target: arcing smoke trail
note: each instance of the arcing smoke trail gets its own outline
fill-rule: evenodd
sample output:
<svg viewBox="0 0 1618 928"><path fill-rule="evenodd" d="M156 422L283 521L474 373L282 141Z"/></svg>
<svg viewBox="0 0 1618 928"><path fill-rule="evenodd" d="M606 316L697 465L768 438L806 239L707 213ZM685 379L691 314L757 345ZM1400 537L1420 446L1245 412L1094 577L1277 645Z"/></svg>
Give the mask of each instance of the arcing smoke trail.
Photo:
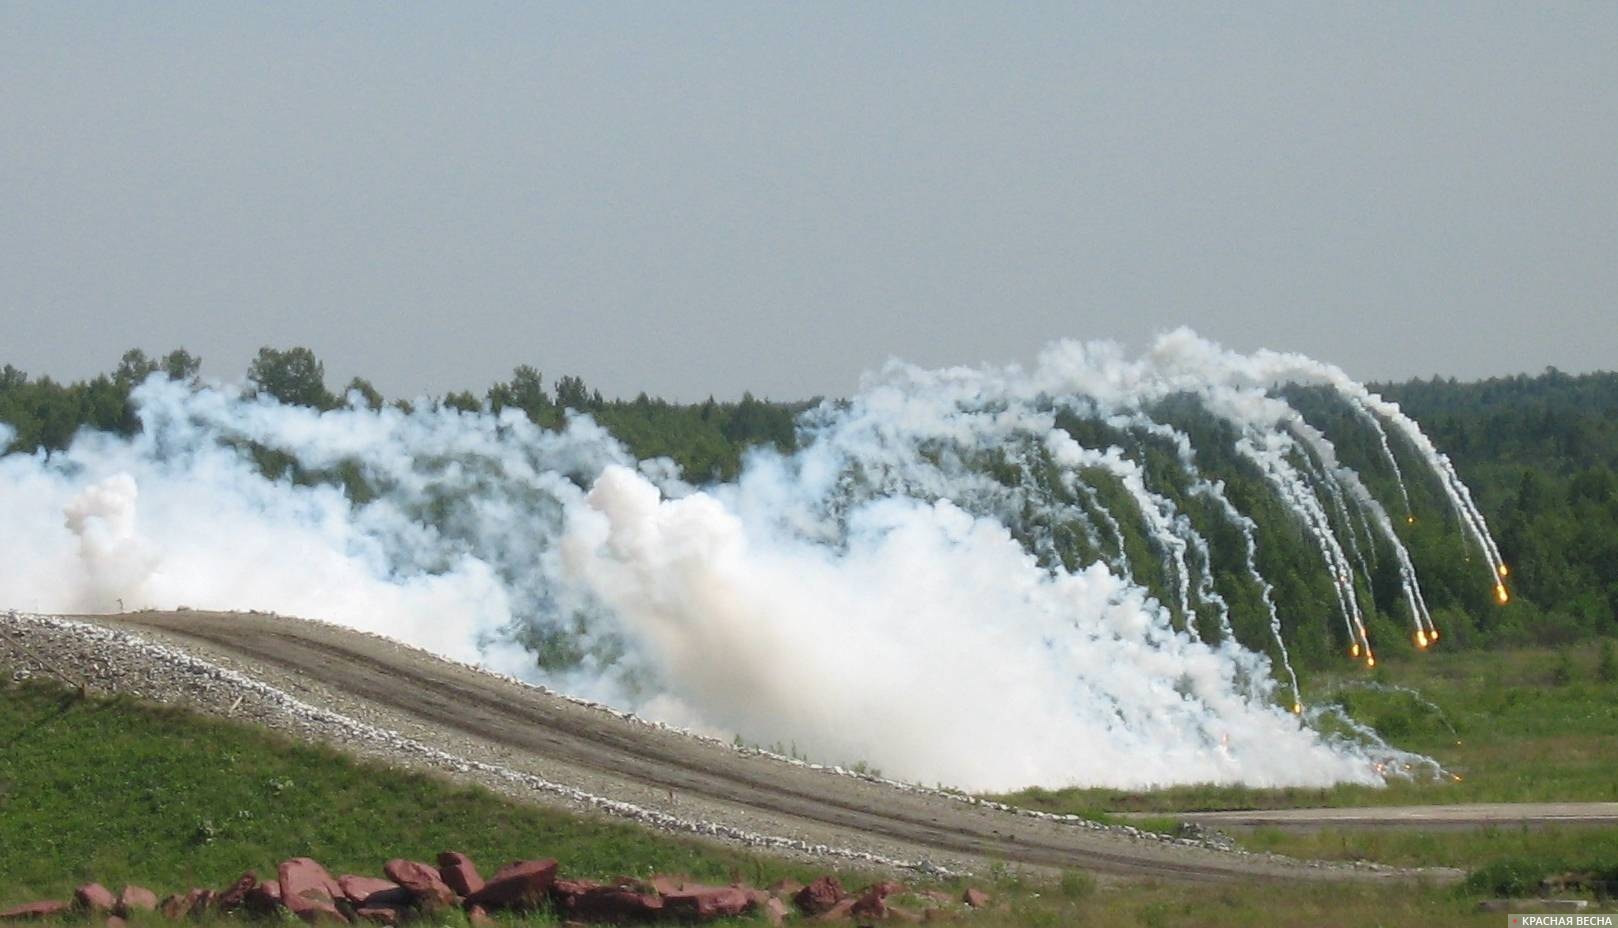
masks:
<svg viewBox="0 0 1618 928"><path fill-rule="evenodd" d="M1337 735L1294 712L1297 691L1270 585L1257 571L1257 528L1199 468L1188 437L1151 423L1152 404L1185 393L1237 428L1234 451L1254 461L1319 543L1355 643L1370 647L1343 552L1311 481L1287 459L1300 448L1287 430L1297 413L1259 386L1274 362L1232 355L1180 331L1134 361L1107 344L1053 345L1036 368L927 370L891 363L852 398L805 414L798 453L755 452L735 483L693 488L669 461L637 461L590 419L576 416L560 432L537 428L519 413L345 409L323 413L154 378L134 393L143 429L130 439L86 432L61 454L13 453L0 458L0 604L36 611L97 611L128 607L258 609L326 618L609 701L662 720L764 744L791 741L826 763L868 762L899 778L979 789L1075 784L1120 786L1208 782L1277 786L1369 782L1420 764L1370 737ZM1204 495L1243 531L1246 571L1259 586L1291 693L1281 697L1268 657L1235 641L1207 539L1175 500ZM1152 485L1146 469L1119 447L1087 448L1058 426L1058 413L1105 421L1118 415L1175 444L1186 486ZM1169 591L1146 590L1127 572L1124 531L1084 474L1109 473L1141 509L1143 531L1168 555ZM1078 520L1093 510L1118 540L1118 564L1076 564L1045 534ZM1197 635L1193 597L1220 613L1219 642ZM292 460L300 479L268 477L260 459ZM1182 628L1159 598L1166 591L1186 618Z"/></svg>

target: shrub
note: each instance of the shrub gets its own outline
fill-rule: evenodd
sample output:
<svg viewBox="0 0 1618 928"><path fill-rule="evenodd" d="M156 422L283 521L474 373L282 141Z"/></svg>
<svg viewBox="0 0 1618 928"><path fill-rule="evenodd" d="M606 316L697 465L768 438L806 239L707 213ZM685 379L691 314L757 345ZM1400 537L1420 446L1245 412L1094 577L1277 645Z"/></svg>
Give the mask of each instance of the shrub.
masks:
<svg viewBox="0 0 1618 928"><path fill-rule="evenodd" d="M1465 889L1470 893L1506 897L1525 897L1537 893L1540 882L1545 873L1544 864L1525 860L1502 860L1469 872L1464 884Z"/></svg>
<svg viewBox="0 0 1618 928"><path fill-rule="evenodd" d="M1607 683L1618 682L1618 648L1611 639L1607 639L1602 644L1596 670L1596 677L1600 682Z"/></svg>
<svg viewBox="0 0 1618 928"><path fill-rule="evenodd" d="M1059 885L1060 893L1064 898L1075 901L1089 897L1095 892L1097 885L1095 878L1087 872L1072 870L1067 870L1062 873Z"/></svg>
<svg viewBox="0 0 1618 928"><path fill-rule="evenodd" d="M1568 653L1562 652L1552 673L1552 682L1557 686L1566 686L1573 681L1575 674L1571 658Z"/></svg>

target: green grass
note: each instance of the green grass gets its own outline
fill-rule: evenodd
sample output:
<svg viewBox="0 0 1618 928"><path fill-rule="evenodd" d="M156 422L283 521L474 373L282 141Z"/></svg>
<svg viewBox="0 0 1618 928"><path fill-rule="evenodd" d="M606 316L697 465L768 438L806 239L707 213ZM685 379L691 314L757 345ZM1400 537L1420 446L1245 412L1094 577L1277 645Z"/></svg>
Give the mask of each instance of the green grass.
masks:
<svg viewBox="0 0 1618 928"><path fill-rule="evenodd" d="M1594 827L1501 828L1497 827L1426 831L1409 829L1333 828L1305 831L1261 827L1229 830L1241 846L1249 850L1271 852L1306 859L1372 861L1400 866L1437 866L1473 869L1502 862L1536 861L1541 873L1618 867L1618 828Z"/></svg>
<svg viewBox="0 0 1618 928"><path fill-rule="evenodd" d="M1477 911L1480 894L1456 889L1414 885L1318 884L1305 882L1252 884L1189 884L1140 881L1107 884L1092 890L1083 887L1076 898L1066 895L1063 885L1021 884L1012 879L997 886L1006 909L961 921L975 928L1068 928L1081 925L1087 928L1263 928L1361 928L1368 925L1500 926L1503 916Z"/></svg>
<svg viewBox="0 0 1618 928"><path fill-rule="evenodd" d="M0 907L37 898L63 898L79 883L93 878L113 887L132 881L165 893L194 885L221 887L248 868L264 873L280 859L306 853L338 872L375 873L388 856L426 858L447 847L468 852L487 869L512 858L555 855L569 875L598 878L659 871L719 882L739 878L761 885L787 875L803 880L837 868L815 867L532 806L432 776L361 762L331 750L299 744L260 729L121 698L87 698L44 684L0 688ZM975 928L1022 926L1253 926L1401 924L1498 925L1500 916L1476 913L1476 896L1489 888L1251 883L1225 886L1097 879L1080 871L1040 877L999 866L974 882L995 894L995 908L969 918ZM1531 837L1486 850L1486 863L1544 851ZM864 883L875 874L836 870L845 885ZM514 927L550 923L544 914L508 921ZM132 928L157 928L160 919L135 919ZM437 922L452 928L466 928L453 913ZM957 894L965 883L953 880L938 887ZM1598 850L1604 855L1614 839L1606 833Z"/></svg>
<svg viewBox="0 0 1618 928"><path fill-rule="evenodd" d="M1460 780L1392 782L1387 787L1341 786L1325 789L1262 789L1206 785L1134 790L1033 788L993 798L1032 808L1102 817L1115 812L1155 812L1369 805L1534 801L1618 801L1618 684L1598 678L1599 644L1572 651L1537 649L1424 653L1384 660L1373 672L1357 665L1306 679L1303 696L1310 702L1343 701L1355 718L1372 725L1397 747L1435 757ZM1408 694L1379 692L1363 686L1368 683L1409 687L1438 708L1436 712Z"/></svg>
<svg viewBox="0 0 1618 928"><path fill-rule="evenodd" d="M194 886L222 887L249 868L264 874L285 857L311 855L336 873L379 874L383 860L397 856L430 860L441 849L463 850L486 870L513 859L554 856L570 875L596 878L662 872L718 882L742 879L762 886L785 875L806 881L823 870L595 818L582 817L506 800L485 789L456 785L437 777L356 761L331 749L301 744L261 730L123 698L82 698L50 685L0 688L0 873L5 875L0 904L65 896L75 885L93 879L114 887L130 881L164 893ZM844 872L845 880L858 883L862 875Z"/></svg>

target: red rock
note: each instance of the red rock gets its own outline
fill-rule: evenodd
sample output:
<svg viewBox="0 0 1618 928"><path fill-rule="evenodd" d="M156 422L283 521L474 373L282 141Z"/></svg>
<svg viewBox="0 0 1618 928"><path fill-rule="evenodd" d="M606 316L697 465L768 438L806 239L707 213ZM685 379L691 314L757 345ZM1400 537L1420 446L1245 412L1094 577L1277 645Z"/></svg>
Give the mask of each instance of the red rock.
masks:
<svg viewBox="0 0 1618 928"><path fill-rule="evenodd" d="M116 897L110 891L100 884L91 882L77 887L74 893L74 899L76 907L94 913L111 913L117 905Z"/></svg>
<svg viewBox="0 0 1618 928"><path fill-rule="evenodd" d="M254 871L247 871L228 889L219 895L217 899L217 907L223 912L231 912L245 906L247 897L258 885L258 880Z"/></svg>
<svg viewBox="0 0 1618 928"><path fill-rule="evenodd" d="M845 895L840 883L835 876L822 876L797 892L793 898L802 914L813 916L823 914L833 908Z"/></svg>
<svg viewBox="0 0 1618 928"><path fill-rule="evenodd" d="M565 913L572 908L577 898L602 886L594 880L570 880L556 879L548 892L554 909L559 913ZM472 905L474 901L469 899L468 906Z"/></svg>
<svg viewBox="0 0 1618 928"><path fill-rule="evenodd" d="M310 889L304 894L283 894L283 904L296 916L311 925L326 924L347 924L347 919L335 905L331 897L321 898L317 889Z"/></svg>
<svg viewBox="0 0 1618 928"><path fill-rule="evenodd" d="M850 911L855 918L884 919L889 916L890 908L886 903L887 897L903 891L902 885L891 881L885 881L871 885L863 892Z"/></svg>
<svg viewBox="0 0 1618 928"><path fill-rule="evenodd" d="M278 881L270 881L259 883L246 894L244 901L246 908L253 912L260 914L269 914L280 908L282 904L280 885Z"/></svg>
<svg viewBox="0 0 1618 928"><path fill-rule="evenodd" d="M470 896L483 888L484 882L470 858L463 854L446 851L439 854L437 858L439 875L442 881L457 894L463 896Z"/></svg>
<svg viewBox="0 0 1618 928"><path fill-rule="evenodd" d="M851 919L853 906L859 901L860 897L850 895L842 898L829 909L815 917L811 920L818 922L827 922Z"/></svg>
<svg viewBox="0 0 1618 928"><path fill-rule="evenodd" d="M354 914L357 918L377 924L392 926L398 924L402 917L401 909L389 906L364 906L356 909Z"/></svg>
<svg viewBox="0 0 1618 928"><path fill-rule="evenodd" d="M127 916L134 911L155 911L159 899L153 891L136 885L130 884L123 887L117 895L117 904L115 910L119 915Z"/></svg>
<svg viewBox="0 0 1618 928"><path fill-rule="evenodd" d="M472 905L466 909L466 917L472 928L492 928L496 923L482 906Z"/></svg>
<svg viewBox="0 0 1618 928"><path fill-rule="evenodd" d="M127 928L128 923L124 918L117 915L110 915L105 919L104 928Z"/></svg>
<svg viewBox="0 0 1618 928"><path fill-rule="evenodd" d="M295 896L312 899L319 899L330 902L342 897L341 887L324 867L310 858L302 857L289 859L280 863L277 870L281 898L284 905L292 907L291 898Z"/></svg>
<svg viewBox="0 0 1618 928"><path fill-rule="evenodd" d="M750 908L750 900L744 891L735 887L711 887L687 885L680 892L662 895L663 908L672 916L693 917L701 919L738 916Z"/></svg>
<svg viewBox="0 0 1618 928"><path fill-rule="evenodd" d="M772 895L767 898L758 908L767 923L772 926L781 926L789 913L787 905L779 898Z"/></svg>
<svg viewBox="0 0 1618 928"><path fill-rule="evenodd" d="M779 898L788 899L792 897L804 888L804 884L791 878L782 878L769 886L766 891Z"/></svg>
<svg viewBox="0 0 1618 928"><path fill-rule="evenodd" d="M556 881L557 861L553 859L516 862L503 868L487 881L482 889L467 898L468 903L490 909L519 907L530 908L537 906L545 897Z"/></svg>
<svg viewBox="0 0 1618 928"><path fill-rule="evenodd" d="M903 884L892 881L883 881L872 885L867 888L867 892L877 892L881 897L885 899L889 896L902 893L906 890Z"/></svg>
<svg viewBox="0 0 1618 928"><path fill-rule="evenodd" d="M568 917L588 922L609 922L616 923L655 920L665 911L665 898L657 894L643 893L619 886L592 886L561 893L553 886L553 899L559 912Z"/></svg>
<svg viewBox="0 0 1618 928"><path fill-rule="evenodd" d="M70 903L62 901L37 901L17 906L0 912L0 921L28 921L54 918L65 915L73 907Z"/></svg>
<svg viewBox="0 0 1618 928"><path fill-rule="evenodd" d="M198 916L214 901L214 893L203 889L194 889L183 896L173 893L163 897L163 901L157 904L157 910L171 922L180 922L181 918L188 917L195 909Z"/></svg>
<svg viewBox="0 0 1618 928"><path fill-rule="evenodd" d="M906 923L920 923L924 921L924 916L920 913L899 906L889 905L887 909L887 920Z"/></svg>
<svg viewBox="0 0 1618 928"><path fill-rule="evenodd" d="M198 888L193 888L184 895L170 895L160 903L158 910L163 916L171 920L179 920L189 917L199 917L213 906L215 895L212 891Z"/></svg>
<svg viewBox="0 0 1618 928"><path fill-rule="evenodd" d="M664 895L681 891L687 882L684 878L664 875L654 875L646 882L654 892Z"/></svg>
<svg viewBox="0 0 1618 928"><path fill-rule="evenodd" d="M390 879L396 882L408 892L416 904L424 908L434 908L452 905L455 901L455 894L441 879L437 868L423 863L401 859L393 859L384 864L384 871Z"/></svg>
<svg viewBox="0 0 1618 928"><path fill-rule="evenodd" d="M991 897L983 891L974 887L970 887L965 890L962 900L966 905L975 908L982 908L987 906L991 902Z"/></svg>
<svg viewBox="0 0 1618 928"><path fill-rule="evenodd" d="M889 910L883 895L872 889L859 896L849 910L852 916L862 919L883 919L887 917Z"/></svg>
<svg viewBox="0 0 1618 928"><path fill-rule="evenodd" d="M408 905L412 897L408 890L389 880L363 876L343 875L337 879L343 898L357 907L369 907L373 908L390 907L396 908Z"/></svg>

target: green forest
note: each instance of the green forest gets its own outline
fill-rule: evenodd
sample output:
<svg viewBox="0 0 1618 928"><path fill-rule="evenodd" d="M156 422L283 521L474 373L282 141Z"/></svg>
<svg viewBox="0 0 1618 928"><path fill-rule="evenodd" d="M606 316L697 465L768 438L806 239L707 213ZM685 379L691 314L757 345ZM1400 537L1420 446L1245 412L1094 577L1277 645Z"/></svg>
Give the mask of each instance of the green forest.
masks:
<svg viewBox="0 0 1618 928"><path fill-rule="evenodd" d="M1411 508L1400 530L1447 646L1563 644L1618 630L1618 373L1569 375L1550 368L1537 376L1518 375L1475 382L1435 379L1371 385L1373 390L1401 405L1452 460L1487 519L1511 572L1511 604L1497 605L1488 569L1471 552L1432 478L1401 449ZM819 401L774 402L747 395L735 402L674 403L648 396L608 399L574 375L549 381L534 367L520 366L508 378L481 391L453 392L424 401L465 411L519 409L540 427L560 428L569 409L590 414L641 458L669 456L697 483L735 477L749 446L795 447L798 416ZM202 361L181 348L156 358L131 349L108 374L71 384L29 375L8 364L0 369L0 421L14 429L11 453L64 449L82 427L129 435L141 427L129 397L133 387L154 374L195 382ZM1283 617L1325 615L1334 609L1330 582L1298 526L1259 479L1222 451L1231 439L1190 400L1169 400L1151 414L1192 436L1203 469L1225 481L1230 498L1260 525L1259 567L1272 582ZM263 348L248 366L248 388L290 404L330 410L354 402L411 408L406 400L388 400L361 377L335 391L327 385L323 363L307 348ZM1288 388L1287 399L1332 438L1343 463L1355 468L1384 503L1398 496L1373 434L1320 388ZM1237 633L1245 642L1263 641L1267 621L1258 592L1244 578L1240 538L1230 526L1208 529L1216 581L1230 600ZM1173 454L1095 421L1059 414L1057 423L1088 447L1134 444L1154 481L1193 517L1204 504L1175 484ZM1372 572L1361 583L1374 638L1408 650L1408 624L1392 559L1371 549ZM1334 622L1291 622L1286 630L1295 661L1318 666L1347 647ZM1073 567L1101 555L1064 526L1042 526L1055 540L1053 556ZM323 480L267 453L259 463L276 477ZM1120 543L1144 566L1150 540L1128 531ZM1113 511L1127 511L1131 504L1097 480L1098 493ZM1001 464L989 459L978 463L994 473ZM1161 582L1143 567L1141 581Z"/></svg>

